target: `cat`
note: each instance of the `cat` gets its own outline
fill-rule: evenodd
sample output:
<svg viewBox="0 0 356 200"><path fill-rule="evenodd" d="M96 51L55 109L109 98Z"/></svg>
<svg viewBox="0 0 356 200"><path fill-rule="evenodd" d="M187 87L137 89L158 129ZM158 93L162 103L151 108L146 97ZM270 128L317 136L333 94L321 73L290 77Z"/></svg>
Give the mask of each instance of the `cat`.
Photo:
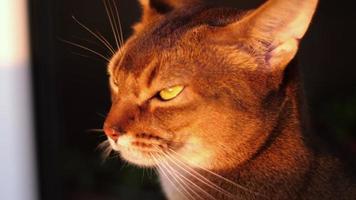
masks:
<svg viewBox="0 0 356 200"><path fill-rule="evenodd" d="M104 124L104 130L111 148L119 153L122 159L139 166L156 168L159 173L161 185L168 200L198 199L356 199L356 186L354 180L338 159L320 151L310 145L314 141L303 132L307 129L308 120L303 109L304 103L298 71L294 59L300 42L309 27L318 4L318 0L269 0L256 10L240 11L234 8L215 7L198 0L141 0L143 14L140 22L134 26L134 33L111 59L108 66L109 79L112 97L112 105Z"/></svg>

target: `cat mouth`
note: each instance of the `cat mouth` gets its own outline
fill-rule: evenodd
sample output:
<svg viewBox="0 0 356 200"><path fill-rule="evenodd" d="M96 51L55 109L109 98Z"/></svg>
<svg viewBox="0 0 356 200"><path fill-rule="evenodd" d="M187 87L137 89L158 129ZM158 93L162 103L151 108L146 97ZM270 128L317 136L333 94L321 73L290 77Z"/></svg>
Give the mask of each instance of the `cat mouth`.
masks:
<svg viewBox="0 0 356 200"><path fill-rule="evenodd" d="M121 137L115 141L108 137L112 149L119 152L121 157L125 160L133 164L146 167L152 167L156 166L159 161L164 159L165 152L168 147L168 143L164 142L162 138L150 136L144 137L137 137L126 135Z"/></svg>
<svg viewBox="0 0 356 200"><path fill-rule="evenodd" d="M125 160L133 164L145 167L153 167L157 165L160 161L157 160L163 160L163 156L161 152L153 150L144 151L142 150L138 150L134 148L128 148L126 149L122 149L120 152L121 157Z"/></svg>

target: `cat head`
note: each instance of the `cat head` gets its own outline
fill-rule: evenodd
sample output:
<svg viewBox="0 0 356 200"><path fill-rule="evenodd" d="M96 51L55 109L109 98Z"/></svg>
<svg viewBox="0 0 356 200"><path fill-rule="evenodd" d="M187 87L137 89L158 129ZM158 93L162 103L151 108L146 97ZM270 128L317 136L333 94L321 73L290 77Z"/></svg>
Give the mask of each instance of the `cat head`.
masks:
<svg viewBox="0 0 356 200"><path fill-rule="evenodd" d="M179 156L186 159L189 164L218 169L233 166L241 162L254 152L267 136L271 129L271 125L276 118L284 96L280 91L286 67L296 54L299 42L307 30L316 7L317 0L270 0L254 11L240 12L234 9L209 7L196 0L141 0L143 14L140 22L134 26L135 32L111 60L109 65L110 85L112 96L112 105L104 125L104 129L112 148L120 153L124 160L142 166L153 166L168 159L172 156Z"/></svg>

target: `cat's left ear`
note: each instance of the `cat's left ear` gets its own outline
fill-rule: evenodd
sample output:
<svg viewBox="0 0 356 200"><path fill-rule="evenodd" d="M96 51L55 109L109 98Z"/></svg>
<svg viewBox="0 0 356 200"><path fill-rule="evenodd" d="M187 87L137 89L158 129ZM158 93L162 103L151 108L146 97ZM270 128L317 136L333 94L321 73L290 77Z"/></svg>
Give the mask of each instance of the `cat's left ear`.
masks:
<svg viewBox="0 0 356 200"><path fill-rule="evenodd" d="M141 21L137 24L134 27L137 32L139 30L149 23L157 18L161 17L170 12L176 9L179 9L184 7L193 6L201 2L199 1L201 0L139 0L140 3L142 8L142 14Z"/></svg>
<svg viewBox="0 0 356 200"><path fill-rule="evenodd" d="M265 58L269 65L274 70L283 70L294 57L298 49L299 42L306 32L312 19L317 6L318 0L268 0L266 3L256 10L250 13L239 22L233 23L224 28L228 37L236 37L245 38L252 48L256 48L265 55Z"/></svg>

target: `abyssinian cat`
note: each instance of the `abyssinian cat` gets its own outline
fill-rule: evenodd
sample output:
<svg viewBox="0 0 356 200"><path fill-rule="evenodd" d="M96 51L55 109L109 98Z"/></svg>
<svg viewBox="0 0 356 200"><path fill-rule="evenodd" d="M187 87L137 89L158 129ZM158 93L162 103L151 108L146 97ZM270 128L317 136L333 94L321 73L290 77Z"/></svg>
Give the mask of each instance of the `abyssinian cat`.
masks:
<svg viewBox="0 0 356 200"><path fill-rule="evenodd" d="M110 84L112 95L112 106L104 124L104 129L112 149L118 151L123 159L140 166L158 168L162 187L169 200L200 199L356 199L356 187L349 173L345 170L337 159L320 152L310 146L311 141L303 132L308 124L302 111L303 99L297 70L293 60L297 52L299 43L306 32L317 6L318 0L269 0L256 10L241 12L235 9L207 6L198 0L141 0L143 15L141 21L134 26L134 33L114 56L109 63Z"/></svg>

